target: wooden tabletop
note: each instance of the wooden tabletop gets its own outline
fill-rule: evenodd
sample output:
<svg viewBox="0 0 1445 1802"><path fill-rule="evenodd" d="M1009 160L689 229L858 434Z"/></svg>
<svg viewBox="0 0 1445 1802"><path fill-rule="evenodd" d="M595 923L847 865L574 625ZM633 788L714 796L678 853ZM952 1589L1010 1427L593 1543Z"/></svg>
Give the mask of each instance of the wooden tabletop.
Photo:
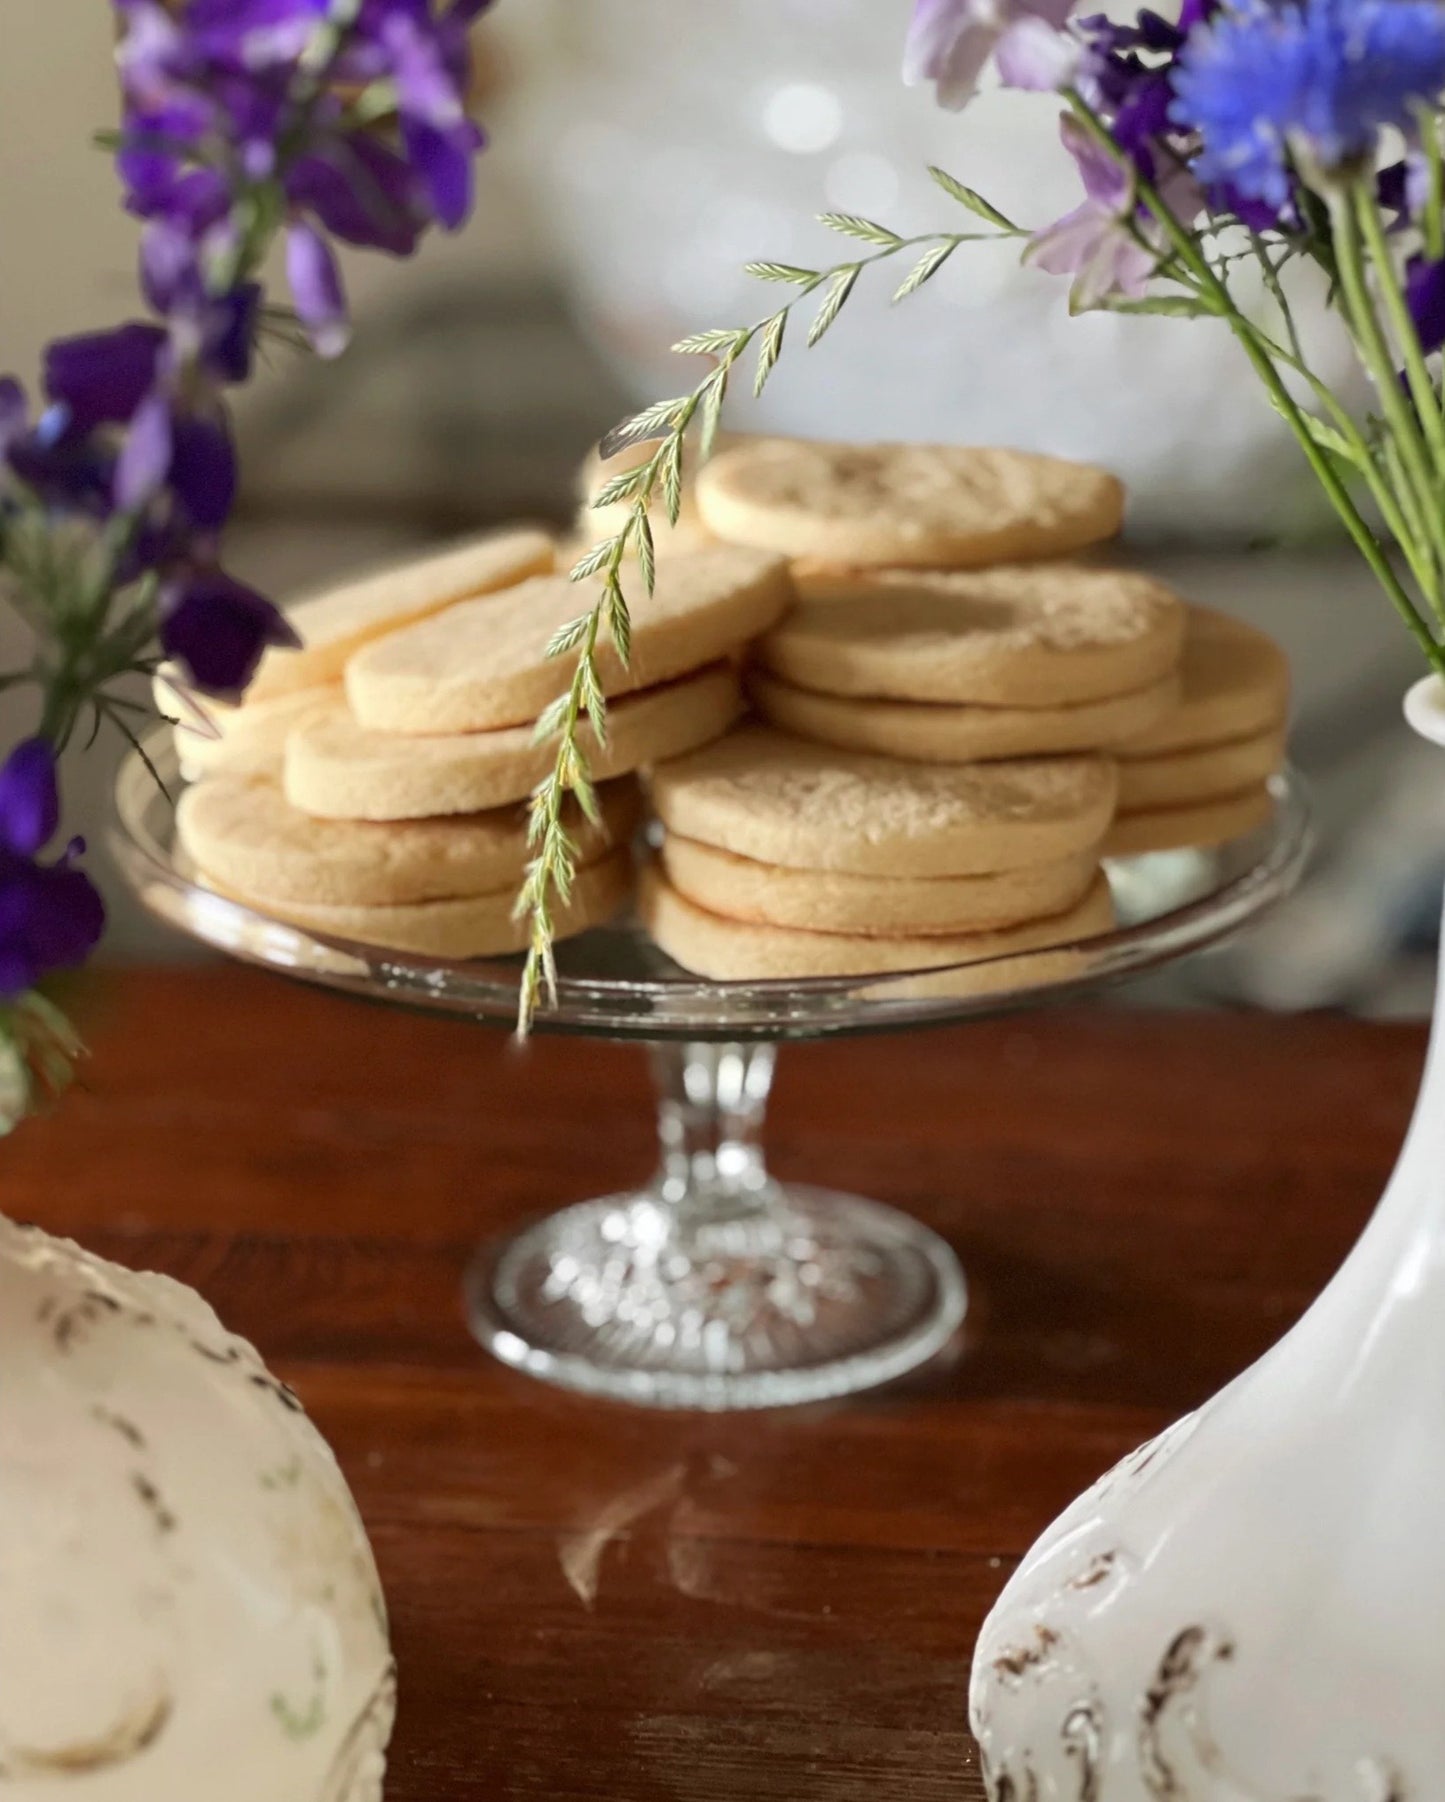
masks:
<svg viewBox="0 0 1445 1802"><path fill-rule="evenodd" d="M524 1054L483 1028L369 1007L230 967L104 976L87 1000L94 1053L83 1092L0 1149L5 1207L123 1261L192 1281L298 1390L340 1456L371 1533L391 1604L403 1688L388 1802L653 1802L865 1802L973 1798L982 1792L964 1714L970 1652L980 1621L1014 1562L1057 1510L1122 1454L1222 1385L1290 1325L1335 1266L1375 1201L1406 1123L1424 1048L1420 1030L1331 1020L1072 1012L785 1052L769 1132L775 1172L858 1190L912 1211L955 1244L974 1298L961 1354L897 1388L851 1403L762 1416L660 1416L558 1394L493 1364L467 1337L459 1281L473 1244L552 1207L644 1178L653 1153L644 1055L602 1043L540 1039Z"/></svg>

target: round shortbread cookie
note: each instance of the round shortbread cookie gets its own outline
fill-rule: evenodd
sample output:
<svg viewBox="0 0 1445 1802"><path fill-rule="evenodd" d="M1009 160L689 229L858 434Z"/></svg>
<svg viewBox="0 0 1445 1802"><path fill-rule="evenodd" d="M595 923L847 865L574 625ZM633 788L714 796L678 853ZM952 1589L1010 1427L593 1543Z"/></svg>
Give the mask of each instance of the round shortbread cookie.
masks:
<svg viewBox="0 0 1445 1802"><path fill-rule="evenodd" d="M1117 697L1158 682L1178 669L1185 628L1185 606L1170 590L1147 576L1067 564L1035 564L971 572L880 572L804 580L798 605L756 648L757 661L797 687L843 697L1039 708Z"/></svg>
<svg viewBox="0 0 1445 1802"><path fill-rule="evenodd" d="M284 762L285 745L292 727L320 707L336 704L342 692L339 685L305 690L235 707L207 699L195 703L159 676L153 686L158 710L176 722L173 734L182 778L190 783L219 772L280 775Z"/></svg>
<svg viewBox="0 0 1445 1802"><path fill-rule="evenodd" d="M660 947L686 969L717 980L744 981L881 974L984 962L1046 947L1068 944L1111 931L1115 920L1111 891L1104 877L1097 874L1083 899L1064 914L999 931L956 935L873 937L754 924L720 916L684 897L653 864L642 872L638 901L642 920Z"/></svg>
<svg viewBox="0 0 1445 1802"><path fill-rule="evenodd" d="M531 723L573 680L573 658L547 656L548 644L560 629L602 600L602 584L596 579L575 583L560 575L526 582L504 594L464 604L369 646L350 661L345 682L352 710L362 724L402 734L474 731ZM605 693L611 696L658 685L717 660L773 625L794 597L785 561L761 553L723 546L668 558L650 596L633 583L631 657L625 664L609 637L597 649L598 674Z"/></svg>
<svg viewBox="0 0 1445 1802"><path fill-rule="evenodd" d="M695 484L702 523L722 539L837 565L963 568L1063 554L1116 535L1123 521L1123 488L1114 476L1090 466L1010 450L889 444L865 445L762 439L727 451L704 466Z"/></svg>
<svg viewBox="0 0 1445 1802"><path fill-rule="evenodd" d="M1274 803L1268 789L1263 785L1237 795L1189 805L1139 811L1116 819L1105 840L1101 854L1107 857L1126 857L1185 848L1211 849L1257 830L1272 817Z"/></svg>
<svg viewBox="0 0 1445 1802"><path fill-rule="evenodd" d="M1287 734L1282 726L1255 736L1191 750L1142 757L1119 755L1119 809L1121 816L1161 808L1184 806L1239 794L1268 780L1284 766Z"/></svg>
<svg viewBox="0 0 1445 1802"><path fill-rule="evenodd" d="M487 732L430 736L404 736L371 730L359 724L343 703L307 718L287 739L285 794L294 806L322 818L390 821L479 812L523 800L553 768L555 747L537 742L530 726ZM589 724L579 733L594 781L606 781L703 745L725 733L743 709L739 680L731 666L716 665L687 678L615 700L609 707L607 744L599 746Z"/></svg>
<svg viewBox="0 0 1445 1802"><path fill-rule="evenodd" d="M1029 708L874 700L816 694L755 668L747 678L750 696L759 714L783 729L823 743L921 762L959 763L1099 750L1133 738L1178 706L1179 680L1172 674L1138 691L1074 706Z"/></svg>
<svg viewBox="0 0 1445 1802"><path fill-rule="evenodd" d="M1078 904L1092 884L1099 862L1093 853L1027 869L982 876L917 878L818 872L764 864L669 833L665 835L659 856L668 880L681 895L715 914L743 922L870 937L955 935L999 929L1058 914Z"/></svg>
<svg viewBox="0 0 1445 1802"><path fill-rule="evenodd" d="M529 856L526 807L518 805L475 815L386 823L318 819L291 806L271 777L220 774L184 792L177 809L177 832L183 849L202 872L233 890L306 905L335 906L395 905L489 894L519 884ZM626 781L599 789L602 819L597 826L580 817L574 829L579 865L591 864L631 837L641 813L636 783Z"/></svg>
<svg viewBox="0 0 1445 1802"><path fill-rule="evenodd" d="M517 894L514 886L489 895L394 906L310 906L246 893L211 880L210 886L257 911L328 938L342 939L413 955L457 960L506 954L524 949L530 933L526 922L512 918ZM630 854L620 851L578 871L570 902L553 907L554 935L559 940L606 922L631 894L634 870Z"/></svg>
<svg viewBox="0 0 1445 1802"><path fill-rule="evenodd" d="M1288 713L1290 685L1289 661L1281 647L1265 634L1242 620L1192 603L1186 609L1184 645L1180 668L1183 693L1178 709L1128 746L1129 753L1139 755L1180 751L1253 736L1282 725Z"/></svg>
<svg viewBox="0 0 1445 1802"><path fill-rule="evenodd" d="M264 657L247 692L247 704L339 681L350 657L365 644L465 600L504 589L554 569L555 555L551 537L537 529L515 529L469 539L420 558L413 556L301 600L285 609L286 617L303 642L298 650L271 650Z"/></svg>
<svg viewBox="0 0 1445 1802"><path fill-rule="evenodd" d="M925 765L819 746L761 726L745 726L703 749L658 765L651 780L655 809L669 831L765 864L893 877L981 875L1059 861L1097 846L1113 817L1116 795L1115 766L1105 759L1088 756L968 766Z"/></svg>

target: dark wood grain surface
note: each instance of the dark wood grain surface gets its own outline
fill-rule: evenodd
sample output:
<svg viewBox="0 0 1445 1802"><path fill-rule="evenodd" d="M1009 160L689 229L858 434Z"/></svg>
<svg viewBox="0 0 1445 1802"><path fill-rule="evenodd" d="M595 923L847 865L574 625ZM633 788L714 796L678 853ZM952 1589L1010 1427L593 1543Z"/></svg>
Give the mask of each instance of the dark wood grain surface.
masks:
<svg viewBox="0 0 1445 1802"><path fill-rule="evenodd" d="M1015 1560L1059 1508L1124 1452L1215 1390L1289 1326L1337 1263L1373 1205L1404 1128L1424 1049L1421 1031L1317 1019L1072 1013L786 1052L769 1135L776 1172L859 1190L912 1211L944 1233L965 1260L974 1302L960 1353L905 1385L841 1406L724 1419L653 1415L559 1395L490 1363L466 1335L459 1278L473 1245L551 1207L642 1179L653 1155L646 1064L639 1050L543 1038L523 1054L483 1028L383 1011L230 968L114 975L85 999L94 1054L83 1093L0 1149L5 1207L121 1260L190 1280L292 1381L339 1453L372 1534L391 1604L403 1686L389 1801L864 1802L974 1798L981 1792L964 1718L969 1653L980 1621Z"/></svg>

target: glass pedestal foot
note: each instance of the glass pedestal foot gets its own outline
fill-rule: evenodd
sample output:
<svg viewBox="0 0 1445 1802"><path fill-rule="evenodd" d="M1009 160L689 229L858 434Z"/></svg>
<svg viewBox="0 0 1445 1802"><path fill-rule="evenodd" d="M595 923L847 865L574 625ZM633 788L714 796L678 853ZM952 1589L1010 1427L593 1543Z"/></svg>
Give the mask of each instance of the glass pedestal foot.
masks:
<svg viewBox="0 0 1445 1802"><path fill-rule="evenodd" d="M574 1205L477 1258L468 1278L469 1315L476 1337L504 1362L562 1386L652 1406L715 1410L800 1404L856 1392L900 1376L937 1354L957 1331L966 1309L963 1276L952 1253L936 1235L891 1208L824 1189L779 1184L766 1173L759 1142L775 1055L773 1046L687 1045L653 1050L660 1091L661 1170L647 1189Z"/></svg>

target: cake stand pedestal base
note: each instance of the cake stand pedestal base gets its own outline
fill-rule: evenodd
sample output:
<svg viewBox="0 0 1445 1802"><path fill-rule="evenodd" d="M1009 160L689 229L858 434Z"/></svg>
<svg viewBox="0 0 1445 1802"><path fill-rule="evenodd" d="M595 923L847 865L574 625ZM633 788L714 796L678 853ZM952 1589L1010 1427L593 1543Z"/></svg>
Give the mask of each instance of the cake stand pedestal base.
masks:
<svg viewBox="0 0 1445 1802"><path fill-rule="evenodd" d="M898 1212L859 1197L778 1182L767 1173L760 1139L777 1051L773 1044L679 1043L651 1048L659 1095L660 1169L646 1188L571 1206L478 1257L467 1278L469 1315L476 1337L503 1362L565 1387L652 1406L715 1410L793 1405L856 1393L902 1375L936 1355L956 1333L965 1313L965 1286L956 1258L936 1235Z"/></svg>

